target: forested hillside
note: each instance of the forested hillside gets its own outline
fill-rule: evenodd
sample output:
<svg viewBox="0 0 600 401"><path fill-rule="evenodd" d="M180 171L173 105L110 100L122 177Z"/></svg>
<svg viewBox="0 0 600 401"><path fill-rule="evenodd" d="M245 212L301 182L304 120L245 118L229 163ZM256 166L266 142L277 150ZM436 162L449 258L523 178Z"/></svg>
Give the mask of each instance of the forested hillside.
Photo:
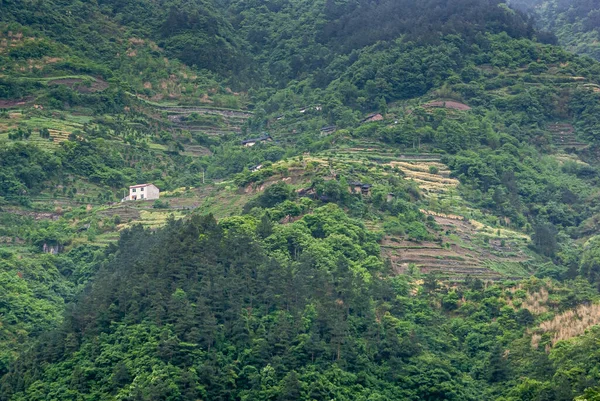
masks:
<svg viewBox="0 0 600 401"><path fill-rule="evenodd" d="M596 59L600 59L600 3L594 0L580 1L558 0L511 0L511 4L518 8L525 10L534 14L541 28L556 34L561 44L571 51L581 54L587 55Z"/></svg>
<svg viewBox="0 0 600 401"><path fill-rule="evenodd" d="M511 2L512 9L500 0L276 1L198 0L46 1L0 0L0 401L19 400L593 400L600 397L599 352L600 222L600 63L572 52L595 56L596 2ZM159 200L123 201L130 185L152 183L161 190Z"/></svg>
<svg viewBox="0 0 600 401"><path fill-rule="evenodd" d="M469 280L453 288L429 278L420 287L405 276L390 277L390 272L378 259L376 237L334 205L315 208L312 213L291 224L275 226L250 218L227 218L218 223L211 216L194 218L185 223L171 221L166 228L154 233L137 228L123 233L115 254L69 312L61 329L44 337L2 378L1 399L27 400L48 399L234 400L313 400L428 399L450 400L511 399L568 399L599 382L586 374L596 368L588 357L588 345L597 330L583 337L569 348L554 346L553 331L537 328L539 315L559 312L596 299L596 292L583 280L559 284L535 279L484 286L480 280ZM528 331L543 333L543 339L529 340ZM570 330L576 330L574 321L565 319ZM585 319L591 311L582 310Z"/></svg>

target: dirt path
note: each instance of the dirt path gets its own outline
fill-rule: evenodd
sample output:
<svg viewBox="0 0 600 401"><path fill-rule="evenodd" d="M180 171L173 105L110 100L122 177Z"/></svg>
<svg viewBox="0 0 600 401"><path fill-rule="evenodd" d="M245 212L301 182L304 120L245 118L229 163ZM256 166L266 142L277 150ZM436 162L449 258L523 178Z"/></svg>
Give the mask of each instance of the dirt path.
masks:
<svg viewBox="0 0 600 401"><path fill-rule="evenodd" d="M194 113L210 115L220 115L225 117L246 119L251 117L253 113L248 111L228 110L212 108L192 106L154 106L160 110L167 111L168 113L181 114L189 114Z"/></svg>
<svg viewBox="0 0 600 401"><path fill-rule="evenodd" d="M12 99L14 100L8 99L0 99L0 108L7 108L26 105L25 104L33 99L29 98L26 98L24 99Z"/></svg>

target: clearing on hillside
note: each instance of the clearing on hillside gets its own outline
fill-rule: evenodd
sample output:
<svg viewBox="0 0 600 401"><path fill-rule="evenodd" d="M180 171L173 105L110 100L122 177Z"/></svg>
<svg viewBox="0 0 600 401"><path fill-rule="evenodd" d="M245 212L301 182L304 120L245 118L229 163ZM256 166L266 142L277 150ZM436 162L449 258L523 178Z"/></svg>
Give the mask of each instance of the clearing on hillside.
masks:
<svg viewBox="0 0 600 401"><path fill-rule="evenodd" d="M423 241L419 242L409 241L393 236L386 236L381 244L382 256L390 260L393 268L397 273L404 273L412 269L416 269L425 274L434 273L446 278L457 280L463 279L468 275L486 280L494 280L509 277L522 277L528 273L522 264L531 258L523 251L529 238L508 230L501 230L499 234L491 228L477 222L463 219L458 216L447 216L436 214L432 217L441 229L441 234L436 241Z"/></svg>

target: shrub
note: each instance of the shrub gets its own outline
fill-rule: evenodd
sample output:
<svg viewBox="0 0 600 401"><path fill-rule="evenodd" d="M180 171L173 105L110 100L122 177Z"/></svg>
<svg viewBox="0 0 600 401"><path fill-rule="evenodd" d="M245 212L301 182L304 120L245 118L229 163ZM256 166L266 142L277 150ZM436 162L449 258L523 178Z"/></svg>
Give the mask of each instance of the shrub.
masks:
<svg viewBox="0 0 600 401"><path fill-rule="evenodd" d="M169 207L169 203L168 201L164 201L164 202L159 199L158 199L154 201L153 208L160 209L168 209Z"/></svg>

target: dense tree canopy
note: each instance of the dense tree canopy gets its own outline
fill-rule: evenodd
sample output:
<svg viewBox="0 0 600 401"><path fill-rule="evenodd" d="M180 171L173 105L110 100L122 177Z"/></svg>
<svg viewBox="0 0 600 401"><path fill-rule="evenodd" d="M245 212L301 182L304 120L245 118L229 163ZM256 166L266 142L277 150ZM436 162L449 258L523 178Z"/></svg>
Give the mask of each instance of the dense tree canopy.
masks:
<svg viewBox="0 0 600 401"><path fill-rule="evenodd" d="M598 398L598 308L600 281L599 192L600 64L557 47L554 35L535 30L538 23L593 56L596 2L544 1L551 12L538 21L498 0L297 0L157 0L37 1L0 0L0 400L396 400L575 400ZM129 185L146 181L161 187L161 199L151 203L118 203ZM427 256L446 276L405 256L410 253Z"/></svg>

